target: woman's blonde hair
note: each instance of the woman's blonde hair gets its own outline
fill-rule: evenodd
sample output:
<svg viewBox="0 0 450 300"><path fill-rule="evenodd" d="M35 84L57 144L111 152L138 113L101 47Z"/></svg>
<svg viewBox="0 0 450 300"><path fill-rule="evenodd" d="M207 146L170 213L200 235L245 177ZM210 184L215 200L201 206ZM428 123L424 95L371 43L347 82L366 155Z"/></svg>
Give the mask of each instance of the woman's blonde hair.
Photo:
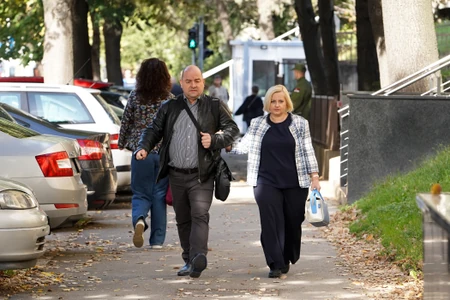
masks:
<svg viewBox="0 0 450 300"><path fill-rule="evenodd" d="M264 110L268 112L270 112L270 103L272 99L274 93L278 93L279 92L283 93L285 101L286 101L287 112L292 112L293 110L293 104L288 91L285 86L281 85L276 85L272 87L267 90L264 100Z"/></svg>

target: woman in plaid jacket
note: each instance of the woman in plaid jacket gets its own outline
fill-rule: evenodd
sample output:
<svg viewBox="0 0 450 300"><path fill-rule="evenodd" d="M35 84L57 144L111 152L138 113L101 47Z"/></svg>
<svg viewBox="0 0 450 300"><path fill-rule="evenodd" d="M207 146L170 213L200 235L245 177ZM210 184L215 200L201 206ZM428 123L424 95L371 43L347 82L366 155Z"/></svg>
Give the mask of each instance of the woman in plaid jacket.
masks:
<svg viewBox="0 0 450 300"><path fill-rule="evenodd" d="M267 92L264 101L264 108L269 114L255 118L251 122L250 126L243 138L233 151L235 153L248 153L247 174L247 183L254 187L254 195L259 208L261 227L261 241L267 264L270 268L269 279L278 277L289 272L290 263L295 264L300 256L301 235L302 235L301 225L305 217L305 204L308 194L308 188L320 190L318 166L311 140L308 121L302 117L292 114L293 106L289 93L283 85L272 86Z"/></svg>

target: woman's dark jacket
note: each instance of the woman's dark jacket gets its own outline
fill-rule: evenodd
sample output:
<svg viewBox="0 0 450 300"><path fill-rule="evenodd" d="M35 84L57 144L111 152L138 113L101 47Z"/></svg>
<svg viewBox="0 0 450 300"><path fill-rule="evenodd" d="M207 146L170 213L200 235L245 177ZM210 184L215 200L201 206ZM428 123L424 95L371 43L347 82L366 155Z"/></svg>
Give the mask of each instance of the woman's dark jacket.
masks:
<svg viewBox="0 0 450 300"><path fill-rule="evenodd" d="M236 124L231 117L228 108L218 99L203 94L198 100L198 105L197 120L203 131L211 134L211 145L209 149L205 149L202 145L200 139L200 134L198 134L198 146L199 178L201 182L206 181L214 175L215 171L215 163L220 155L220 150L225 147L232 144L234 140L239 134L239 130ZM135 153L141 149L145 149L148 153L162 138L163 140L160 150L160 167L157 179L158 180L167 176L169 169L169 145L171 141L174 125L180 113L185 107L183 103L184 99L184 95L182 94L162 104L152 124L144 130ZM217 121L213 112L218 110L213 108L213 105L218 105L219 117ZM223 132L219 134L214 134L220 130Z"/></svg>

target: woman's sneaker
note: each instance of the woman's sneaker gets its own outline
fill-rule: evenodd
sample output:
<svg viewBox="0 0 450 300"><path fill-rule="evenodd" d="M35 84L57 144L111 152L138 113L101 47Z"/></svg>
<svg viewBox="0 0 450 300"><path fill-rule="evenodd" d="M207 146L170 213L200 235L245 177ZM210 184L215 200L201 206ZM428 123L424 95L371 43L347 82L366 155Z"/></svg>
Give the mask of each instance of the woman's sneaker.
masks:
<svg viewBox="0 0 450 300"><path fill-rule="evenodd" d="M144 221L141 219L139 219L135 227L133 239L133 243L135 247L141 248L142 247L144 243L144 239L143 235L145 227Z"/></svg>

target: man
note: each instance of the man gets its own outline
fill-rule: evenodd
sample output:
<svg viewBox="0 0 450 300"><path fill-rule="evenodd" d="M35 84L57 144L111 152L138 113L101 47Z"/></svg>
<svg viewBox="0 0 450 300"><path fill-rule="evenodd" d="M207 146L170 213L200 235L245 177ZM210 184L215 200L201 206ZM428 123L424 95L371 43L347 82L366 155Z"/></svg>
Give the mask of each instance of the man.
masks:
<svg viewBox="0 0 450 300"><path fill-rule="evenodd" d="M251 120L256 117L263 115L264 115L263 107L263 103L262 99L258 96L259 88L258 86L253 86L252 89L252 94L246 97L243 103L238 109L235 113L235 115L239 115L243 114L243 119L246 123L247 124L247 128L250 127Z"/></svg>
<svg viewBox="0 0 450 300"><path fill-rule="evenodd" d="M221 76L217 74L214 77L213 85L210 86L208 90L208 94L211 96L219 99L228 105L229 96L228 92L226 88L222 86L222 80Z"/></svg>
<svg viewBox="0 0 450 300"><path fill-rule="evenodd" d="M182 257L186 264L178 272L179 276L190 276L194 278L198 278L207 265L207 259L209 227L209 210L212 202L214 183L215 165L214 161L220 154L221 149L231 144L240 131L224 104L219 100L203 94L204 88L204 81L201 71L197 66L192 65L185 68L182 73L180 82L183 93L163 104L156 115L152 125L143 132L135 155L138 160L145 159L149 151L162 139L162 144L160 152L160 167L157 180L168 175L171 188L179 238L182 249ZM199 134L186 110L190 109L202 129ZM219 117L212 115L213 105L218 105Z"/></svg>
<svg viewBox="0 0 450 300"><path fill-rule="evenodd" d="M183 93L183 92L180 85L177 83L177 79L175 77L171 77L171 85L172 83L171 93L175 96L177 96Z"/></svg>
<svg viewBox="0 0 450 300"><path fill-rule="evenodd" d="M304 64L299 63L291 70L294 70L294 76L297 82L295 87L291 93L291 99L293 103L293 113L301 116L308 120L310 114L311 104L312 88L310 83L305 79L306 68Z"/></svg>

